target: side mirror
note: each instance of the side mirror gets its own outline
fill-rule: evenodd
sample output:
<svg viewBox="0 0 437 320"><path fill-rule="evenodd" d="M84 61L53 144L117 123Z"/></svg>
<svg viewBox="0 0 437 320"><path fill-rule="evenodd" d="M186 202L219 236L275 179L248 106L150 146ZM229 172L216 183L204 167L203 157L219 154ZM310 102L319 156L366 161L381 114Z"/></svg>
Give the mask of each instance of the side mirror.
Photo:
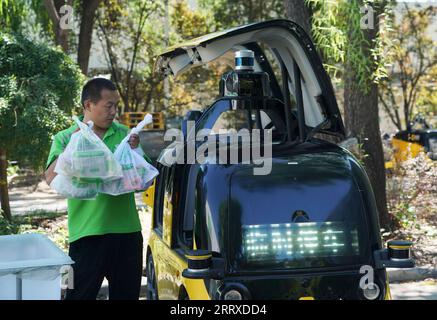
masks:
<svg viewBox="0 0 437 320"><path fill-rule="evenodd" d="M197 120L199 120L202 114L202 112L198 110L191 110L187 112L182 121L182 130L184 137L187 137L188 132L187 131L187 125L188 121L192 121L197 122Z"/></svg>
<svg viewBox="0 0 437 320"><path fill-rule="evenodd" d="M182 276L189 279L222 279L224 276L224 259L217 257L213 257L213 253L211 251L203 250L188 250L185 255L187 259L188 264L188 268L182 271Z"/></svg>
<svg viewBox="0 0 437 320"><path fill-rule="evenodd" d="M374 256L377 269L386 268L411 268L415 266L415 261L411 257L411 250L412 242L408 241L393 240L387 243L387 249L379 250L374 252Z"/></svg>

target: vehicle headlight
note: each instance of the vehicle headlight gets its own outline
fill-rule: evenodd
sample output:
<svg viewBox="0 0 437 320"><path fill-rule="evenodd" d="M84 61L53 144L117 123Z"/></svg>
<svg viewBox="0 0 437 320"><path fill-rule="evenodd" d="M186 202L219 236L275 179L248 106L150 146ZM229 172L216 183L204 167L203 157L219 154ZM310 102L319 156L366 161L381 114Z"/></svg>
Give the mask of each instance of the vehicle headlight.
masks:
<svg viewBox="0 0 437 320"><path fill-rule="evenodd" d="M381 292L381 290L379 286L375 283L369 283L365 289L363 289L363 294L366 299L370 300L374 300L378 298Z"/></svg>
<svg viewBox="0 0 437 320"><path fill-rule="evenodd" d="M243 300L242 294L237 290L233 289L231 290L230 290L224 294L224 300Z"/></svg>

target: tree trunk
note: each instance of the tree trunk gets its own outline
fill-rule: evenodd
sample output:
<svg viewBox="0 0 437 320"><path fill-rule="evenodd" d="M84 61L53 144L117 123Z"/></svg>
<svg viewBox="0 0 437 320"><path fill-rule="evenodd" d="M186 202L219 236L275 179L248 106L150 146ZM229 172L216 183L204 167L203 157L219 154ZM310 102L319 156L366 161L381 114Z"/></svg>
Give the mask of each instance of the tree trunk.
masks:
<svg viewBox="0 0 437 320"><path fill-rule="evenodd" d="M62 29L60 26L60 17L59 12L62 5L66 4L72 6L72 0L69 0L65 2L60 0L43 0L44 5L47 11L49 17L53 24L55 35L55 40L56 44L61 46L62 50L67 53L69 49L69 45L68 41L69 31L68 29Z"/></svg>
<svg viewBox="0 0 437 320"><path fill-rule="evenodd" d="M369 80L367 85L368 91L366 94L358 84L354 65L346 61L344 77L344 83L345 123L348 136L353 136L357 138L360 144L362 144L365 155L363 160L365 168L370 180L376 200L381 226L390 228L392 225L392 220L389 215L387 208L386 183L383 150L380 133L378 110L378 87L374 82ZM365 36L368 42L362 44L364 51L369 53L372 45L372 40L376 37L378 29L376 20L374 29L363 30ZM353 34L353 30L349 30L349 35ZM369 64L372 62L369 57Z"/></svg>
<svg viewBox="0 0 437 320"><path fill-rule="evenodd" d="M78 63L80 67L83 74L87 76L89 62L90 52L91 47L92 43L92 36L95 19L95 14L101 0L82 0L82 15L80 29L78 49Z"/></svg>
<svg viewBox="0 0 437 320"><path fill-rule="evenodd" d="M123 93L125 94L121 94L121 99L123 102L123 106L122 113L131 112L129 100L129 93L127 92Z"/></svg>
<svg viewBox="0 0 437 320"><path fill-rule="evenodd" d="M2 213L4 217L8 220L11 220L11 212L10 207L8 190L7 175L7 163L6 152L4 149L0 149L0 197Z"/></svg>
<svg viewBox="0 0 437 320"><path fill-rule="evenodd" d="M307 34L311 36L311 21L312 13L310 9L305 4L304 0L284 0L284 6L286 10L286 14L288 18L298 24L304 29Z"/></svg>
<svg viewBox="0 0 437 320"><path fill-rule="evenodd" d="M381 140L378 113L378 105L377 86L372 84L367 94L363 94L361 90L357 85L358 81L355 76L355 72L351 68L351 66L347 66L345 73L345 89L344 93L345 105L345 123L348 136L352 136L357 138L359 142L363 146L363 150L366 155L363 160L365 168L371 182L375 196L379 213L381 226L390 226L391 222L387 210L386 187L386 182L382 144Z"/></svg>

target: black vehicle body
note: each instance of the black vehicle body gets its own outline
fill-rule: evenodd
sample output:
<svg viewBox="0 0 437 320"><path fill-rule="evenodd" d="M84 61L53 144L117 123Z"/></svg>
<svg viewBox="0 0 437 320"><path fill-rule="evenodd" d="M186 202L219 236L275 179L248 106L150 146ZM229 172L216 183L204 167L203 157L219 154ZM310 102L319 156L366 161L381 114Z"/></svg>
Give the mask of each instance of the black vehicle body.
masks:
<svg viewBox="0 0 437 320"><path fill-rule="evenodd" d="M242 107L248 129L273 127L271 163L271 172L265 175L253 175L254 170L260 164L239 162L232 164L216 162L220 149L209 155L204 163L165 161L166 155L174 152L176 148L169 148L162 153L158 163L159 175L155 188L151 237L148 248L148 257L149 297L165 299L228 299L234 291L240 299L363 299L363 277L370 276L380 291L373 299L390 299L385 267L389 266L410 267L414 264L408 255L396 261L382 245L378 214L372 189L364 169L350 152L333 143L322 139L324 134L344 140L344 129L330 81L309 38L297 24L286 20L274 20L237 28L172 48L161 55L157 65L160 71L176 75L187 67L215 60L215 56L210 54L201 59L202 48L222 55L230 49L243 48L254 50L259 70L269 73L272 96L251 102L249 109ZM238 111L241 100L252 100L245 97L222 97L200 113L188 114L186 120L195 120L195 130L214 129L224 113ZM270 46L281 64L283 86L279 84L265 55L255 40L266 39L270 32L255 39L251 32L280 30L297 41L290 50ZM191 143L198 149L203 142L190 139L190 131L185 124L185 151ZM229 144L228 138L215 134L215 144L223 147ZM238 140L238 159L242 161L244 141ZM409 245L400 243L393 246L394 250L409 251ZM289 91L294 99L296 108L291 108ZM260 119L262 114L269 119L266 126ZM250 42L244 38L249 33ZM251 160L260 160L254 155Z"/></svg>

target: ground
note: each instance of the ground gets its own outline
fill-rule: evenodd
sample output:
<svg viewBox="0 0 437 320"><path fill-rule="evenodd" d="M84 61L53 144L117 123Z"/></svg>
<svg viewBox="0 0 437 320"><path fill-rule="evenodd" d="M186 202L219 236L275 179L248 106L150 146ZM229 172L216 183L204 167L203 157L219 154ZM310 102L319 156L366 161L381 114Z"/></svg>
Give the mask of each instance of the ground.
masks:
<svg viewBox="0 0 437 320"><path fill-rule="evenodd" d="M427 280L416 282L409 282L390 284L390 287L393 300L437 300L437 279L427 279Z"/></svg>
<svg viewBox="0 0 437 320"><path fill-rule="evenodd" d="M13 188L10 193L12 212L15 222L14 233L31 232L39 232L47 235L60 247L68 253L68 236L66 207L66 200L59 196L47 186L46 182L41 182L34 192L34 187L21 187ZM436 265L437 249L437 210L434 211L435 199L428 196L417 199L414 205L419 208L419 212L427 212L416 217L418 222L407 226L402 232L386 233L384 238L408 238L415 242L414 253L419 266L429 266ZM399 300L418 299L428 299L437 300L437 281L433 279L428 279L424 281L397 283L391 283L390 286L393 299ZM147 244L151 220L151 212L142 202L142 195L137 193L136 200L139 210L143 231L144 243Z"/></svg>
<svg viewBox="0 0 437 320"><path fill-rule="evenodd" d="M389 175L387 179L387 191L389 203L389 207L391 214L399 220L400 225L394 233L387 232L383 233L384 240L397 239L407 239L412 241L414 245L412 251L417 264L421 266L437 266L437 163L425 158L422 153L417 158L411 159L405 162L396 174Z"/></svg>

